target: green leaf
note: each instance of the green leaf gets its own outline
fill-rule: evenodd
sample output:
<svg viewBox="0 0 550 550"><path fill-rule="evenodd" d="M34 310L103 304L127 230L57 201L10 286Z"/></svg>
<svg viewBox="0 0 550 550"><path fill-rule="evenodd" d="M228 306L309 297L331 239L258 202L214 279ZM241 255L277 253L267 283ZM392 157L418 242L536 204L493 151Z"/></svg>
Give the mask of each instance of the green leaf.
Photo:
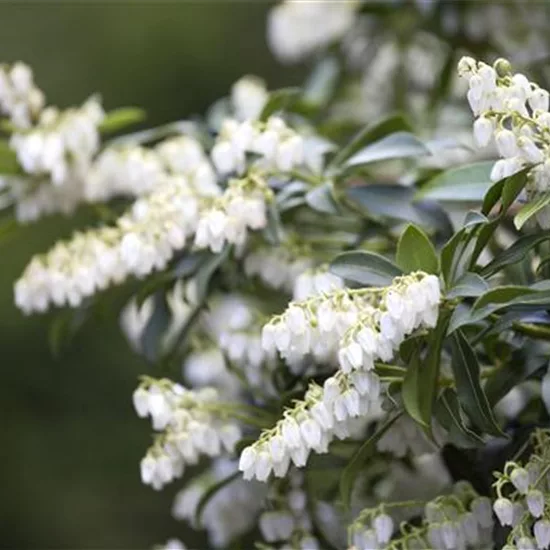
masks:
<svg viewBox="0 0 550 550"><path fill-rule="evenodd" d="M367 286L385 286L390 285L394 277L404 274L401 269L384 257L372 252L362 251L355 251L351 252L345 252L337 256L330 264L330 271L336 275L348 280Z"/></svg>
<svg viewBox="0 0 550 550"><path fill-rule="evenodd" d="M0 139L0 174L7 175L15 175L22 174L22 170L19 165L15 151L10 147L9 141L4 139Z"/></svg>
<svg viewBox="0 0 550 550"><path fill-rule="evenodd" d="M77 309L68 309L56 314L54 319L49 328L48 337L50 350L55 357L59 357L62 351L69 343L89 317L89 308L85 307L81 307Z"/></svg>
<svg viewBox="0 0 550 550"><path fill-rule="evenodd" d="M495 206L498 202L501 196L504 185L505 180L499 180L490 187L485 195L483 200L481 212L485 215L489 215Z"/></svg>
<svg viewBox="0 0 550 550"><path fill-rule="evenodd" d="M414 193L412 188L399 185L387 184L371 184L362 186L353 186L346 189L345 194L346 199L368 216L382 216L410 222L421 225L424 225L425 220L412 202Z"/></svg>
<svg viewBox="0 0 550 550"><path fill-rule="evenodd" d="M550 230L542 233L533 235L525 235L517 240L508 248L501 253L488 264L481 269L480 274L486 278L496 273L508 265L522 261L527 255L529 251L543 241L550 239Z"/></svg>
<svg viewBox="0 0 550 550"><path fill-rule="evenodd" d="M547 192L539 197L534 201L524 205L519 211L514 218L514 224L516 229L520 230L526 222L550 204L550 192Z"/></svg>
<svg viewBox="0 0 550 550"><path fill-rule="evenodd" d="M213 484L204 492L200 499L195 512L195 525L202 526L202 515L205 508L208 503L215 494L235 480L241 477L242 473L238 471L232 474Z"/></svg>
<svg viewBox="0 0 550 550"><path fill-rule="evenodd" d="M463 447L476 446L482 446L484 442L482 438L466 426L462 413L462 408L455 390L450 388L445 388L437 400L435 408L435 415L440 423L449 433L451 441L456 444Z"/></svg>
<svg viewBox="0 0 550 550"><path fill-rule="evenodd" d="M495 419L493 412L480 382L480 369L476 354L461 331L457 330L451 337L452 353L452 368L459 398L472 422L485 432L497 436L502 436L503 434Z"/></svg>
<svg viewBox="0 0 550 550"><path fill-rule="evenodd" d="M447 294L447 298L450 299L461 297L478 297L488 291L489 287L486 281L479 275L475 273L468 272L463 275L452 287Z"/></svg>
<svg viewBox="0 0 550 550"><path fill-rule="evenodd" d="M512 302L515 299L521 296L534 293L536 291L528 287L508 285L510 286L499 286L488 291L477 299L473 306L473 311L483 308L490 304L497 305L505 305Z"/></svg>
<svg viewBox="0 0 550 550"><path fill-rule="evenodd" d="M527 174L531 168L526 168L509 177L504 179L504 183L501 196L502 204L502 214L504 214L514 202L525 186L527 182Z"/></svg>
<svg viewBox="0 0 550 550"><path fill-rule="evenodd" d="M305 199L307 204L314 210L318 212L330 214L339 214L340 212L338 206L333 197L332 183L328 182L313 189L306 194Z"/></svg>
<svg viewBox="0 0 550 550"><path fill-rule="evenodd" d="M283 88L275 91L269 94L269 98L264 107L259 117L261 121L266 121L269 117L277 112L285 110L298 101L303 91L297 87L290 87L288 88Z"/></svg>
<svg viewBox="0 0 550 550"><path fill-rule="evenodd" d="M481 202L485 195L491 184L490 175L494 162L480 162L450 169L441 173L426 183L417 193L417 198L427 198L435 200L454 202Z"/></svg>
<svg viewBox="0 0 550 550"><path fill-rule="evenodd" d="M167 303L165 294L161 291L157 291L154 298L153 312L146 325L141 336L141 347L143 354L150 363L155 363L159 358L161 354L162 340L171 322L171 313Z"/></svg>
<svg viewBox="0 0 550 550"><path fill-rule="evenodd" d="M334 94L338 85L341 74L341 68L339 60L334 56L329 57L323 57L314 68L304 86L304 102L315 106L322 107L326 106Z"/></svg>
<svg viewBox="0 0 550 550"><path fill-rule="evenodd" d="M435 249L426 234L416 226L412 225L408 225L402 234L398 243L396 257L397 265L406 273L422 270L428 273L437 274L439 271L439 261Z"/></svg>
<svg viewBox="0 0 550 550"><path fill-rule="evenodd" d="M408 365L402 388L402 396L405 409L412 418L425 428L431 430L432 409L437 389L437 384L439 373L441 350L449 319L449 314L441 316L436 327L428 340L428 348L426 357L422 360L418 352L414 353L412 359Z"/></svg>
<svg viewBox="0 0 550 550"><path fill-rule="evenodd" d="M402 158L407 158L428 155L429 151L422 141L412 134L408 132L397 132L379 140L365 147L355 154L344 163L347 168L351 167L360 166L379 161Z"/></svg>
<svg viewBox="0 0 550 550"><path fill-rule="evenodd" d="M107 113L99 126L99 131L102 133L112 133L117 132L129 126L143 121L146 117L146 113L143 109L136 107L125 107L116 109Z"/></svg>
<svg viewBox="0 0 550 550"><path fill-rule="evenodd" d="M378 440L383 436L402 413L400 412L387 420L372 436L361 445L344 469L340 481L340 495L342 502L347 509L349 509L352 491L355 481L366 461L375 451Z"/></svg>
<svg viewBox="0 0 550 550"><path fill-rule="evenodd" d="M366 145L391 133L403 130L408 131L412 130L410 125L403 115L399 114L394 114L360 130L350 141L347 145L340 149L328 166L329 171L330 170L341 165L350 157Z"/></svg>
<svg viewBox="0 0 550 550"><path fill-rule="evenodd" d="M197 283L196 296L197 302L201 302L207 297L210 280L215 272L225 261L228 258L231 247L226 245L224 249L218 254L210 256L201 266L197 272L196 277Z"/></svg>

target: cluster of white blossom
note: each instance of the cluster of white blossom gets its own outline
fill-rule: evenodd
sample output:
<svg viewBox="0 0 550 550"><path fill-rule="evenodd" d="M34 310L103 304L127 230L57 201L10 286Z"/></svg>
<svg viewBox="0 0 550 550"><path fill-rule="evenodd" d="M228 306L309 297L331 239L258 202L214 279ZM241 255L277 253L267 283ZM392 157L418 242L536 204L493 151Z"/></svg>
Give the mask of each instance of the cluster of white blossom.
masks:
<svg viewBox="0 0 550 550"><path fill-rule="evenodd" d="M201 186L197 180L193 186L184 175L164 176L154 192L138 199L113 227L105 227L76 234L70 241L57 243L48 254L33 258L15 287L16 304L25 312L44 311L52 304L78 306L83 299L113 284L118 284L130 276L144 277L153 271L165 268L177 250L182 249L190 237L194 237L194 245L198 248L209 248L214 252L220 252L226 242L243 246L248 229L260 229L266 225L266 204L271 192L260 178L231 181L223 194L218 197L211 197L217 188L209 185ZM207 195L200 195L203 190Z"/></svg>
<svg viewBox="0 0 550 550"><path fill-rule="evenodd" d="M23 129L28 129L39 114L44 106L45 99L42 91L35 85L32 70L25 64L21 62L17 62L10 66L4 65L0 66L0 112L5 115L9 116L12 124L18 128Z"/></svg>
<svg viewBox="0 0 550 550"><path fill-rule="evenodd" d="M53 185L60 185L68 179L82 176L89 168L93 157L98 150L100 142L98 126L104 117L104 111L97 98L92 97L79 108L74 108L61 111L54 107L48 107L41 112L37 124L27 131L13 133L10 141L10 145L16 153L19 162L26 173L37 176L50 176Z"/></svg>
<svg viewBox="0 0 550 550"><path fill-rule="evenodd" d="M208 471L197 477L182 490L176 496L172 510L172 514L176 519L188 521L193 527L207 529L209 543L218 548L225 548L237 537L247 532L255 525L267 491L266 485L256 482L248 482L240 478L236 478L215 492L203 508L200 518L196 517L199 504L207 491L216 484L234 474L237 470L236 462L223 458L216 458Z"/></svg>
<svg viewBox="0 0 550 550"><path fill-rule="evenodd" d="M249 277L254 276L258 276L263 283L272 288L279 290L283 290L289 293L293 291L297 279L302 273L313 265L313 260L307 253L307 249L303 246L295 246L283 244L276 247L271 247L263 246L254 248L249 252L244 259L244 268L245 274Z"/></svg>
<svg viewBox="0 0 550 550"><path fill-rule="evenodd" d="M359 4L358 0L342 0L335 2L306 2L298 0L285 0L273 8L269 14L268 27L268 42L273 53L282 61L290 63L298 61L342 38L354 25L356 18L356 11Z"/></svg>
<svg viewBox="0 0 550 550"><path fill-rule="evenodd" d="M533 200L550 190L550 139L548 135L550 128L550 93L529 80L521 73L512 74L509 63L501 58L491 66L468 57L462 57L458 67L459 74L469 81L468 100L474 114L477 118L474 123L474 138L480 147L488 146L493 140L501 159L495 163L490 177L495 181L509 176L524 168L531 168L526 189L529 199ZM550 227L550 209L546 208L536 214L539 224L545 228Z"/></svg>
<svg viewBox="0 0 550 550"><path fill-rule="evenodd" d="M245 244L249 230L258 230L264 228L267 224L267 203L272 199L272 193L265 182L259 177L251 175L249 177L239 180L230 180L228 187L222 195L210 205L208 209L202 212L197 224L194 244L198 248L210 248L211 252L219 253L227 242L241 248Z"/></svg>
<svg viewBox="0 0 550 550"><path fill-rule="evenodd" d="M294 469L288 473L288 485L281 487L273 483L268 493L269 509L260 516L258 524L263 540L269 544L268 549L288 550L292 549L303 550L318 550L320 546L319 542L312 533L313 523L309 508L308 496L304 488L304 477L302 473ZM273 546L274 542L278 546Z"/></svg>
<svg viewBox="0 0 550 550"><path fill-rule="evenodd" d="M288 172L304 162L304 140L302 136L287 125L281 117L271 116L266 122L245 120L243 123L231 118L224 120L211 154L212 160L218 172L223 175L234 173L243 174L250 165L269 171ZM259 157L254 160L249 159L255 156Z"/></svg>
<svg viewBox="0 0 550 550"><path fill-rule="evenodd" d="M390 287L353 290L339 290L316 296L302 302L291 303L285 313L275 318L263 328L263 344L266 349L276 348L290 364L298 362L305 356L310 354L319 362L330 362L337 358L343 372L372 369L376 360L389 361L405 337L421 326L433 328L437 321L440 296L439 281L437 277L419 272L414 274L396 278Z"/></svg>
<svg viewBox="0 0 550 550"><path fill-rule="evenodd" d="M218 399L218 392L212 388L206 388L194 391L188 390L182 386L165 379L159 380L145 378L133 394L134 407L140 418L151 417L153 430L161 431L141 462L141 476L143 483L149 485L158 490L174 479L182 476L185 466L197 463L201 455L215 457L225 452L231 453L241 436L238 425L228 420Z"/></svg>
<svg viewBox="0 0 550 550"><path fill-rule="evenodd" d="M454 486L451 494L439 496L425 504L422 524L401 523L398 531L395 519L408 508L412 511L416 511L420 503L416 500L410 501L387 502L376 507L363 510L349 528L350 550L376 550L386 548L401 548L415 550L429 548L451 550L486 548L492 542L493 519L490 499L480 496L468 482L458 482Z"/></svg>
<svg viewBox="0 0 550 550"><path fill-rule="evenodd" d="M343 289L345 285L343 279L329 272L327 266L322 266L308 269L298 276L294 282L293 295L293 300L298 301L303 301L309 298L320 294L332 292L339 289Z"/></svg>
<svg viewBox="0 0 550 550"><path fill-rule="evenodd" d="M233 108L235 118L240 121L251 120L257 120L260 116L263 109L268 99L268 92L264 82L260 78L249 75L243 77L234 83L231 89L231 101Z"/></svg>
<svg viewBox="0 0 550 550"><path fill-rule="evenodd" d="M326 379L322 388L312 381L302 401L296 401L293 407L285 410L282 417L272 429L264 430L256 442L242 451L240 458L239 467L245 479L256 478L261 481L266 481L272 472L277 477L284 477L292 463L299 468L304 467L312 450L318 453L327 453L329 445L335 437L342 439L349 437L359 423L377 418L380 414L380 398L381 386L379 377L375 373L357 371L348 376L341 371Z"/></svg>
<svg viewBox="0 0 550 550"><path fill-rule="evenodd" d="M550 548L550 510L548 504L547 496L550 489L550 480L548 474L550 470L550 433L546 430L537 429L532 435L534 449L532 455L524 466L512 461L505 464L503 471L495 474L497 478L494 487L498 498L494 501L493 509L501 525L512 528L508 535L507 544L503 547L507 550L520 549L537 549L542 550Z"/></svg>

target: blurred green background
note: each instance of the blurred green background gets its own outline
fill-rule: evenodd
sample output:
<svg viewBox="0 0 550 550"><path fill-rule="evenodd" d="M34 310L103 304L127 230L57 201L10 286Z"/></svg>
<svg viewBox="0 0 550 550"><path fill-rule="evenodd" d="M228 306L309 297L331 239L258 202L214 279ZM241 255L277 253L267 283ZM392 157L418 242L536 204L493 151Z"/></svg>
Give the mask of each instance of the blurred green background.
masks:
<svg viewBox="0 0 550 550"><path fill-rule="evenodd" d="M48 345L49 316L24 318L12 305L12 286L32 254L46 250L57 238L69 235L76 221L54 217L20 230L0 245L0 360L2 364L0 468L0 547L5 548L147 548L174 535L185 539L185 527L170 518L169 511L178 483L159 494L140 484L138 464L150 441L149 425L135 416L130 403L138 375L148 368L131 352L119 332L116 318L86 325L60 357L54 359ZM131 104L146 108L150 125L201 113L244 73L261 74L272 88L297 82L302 71L279 66L270 55L265 42L265 18L270 3L226 1L182 2L17 2L0 4L0 56L3 61L23 60L33 66L37 83L46 92L49 103L65 106L79 103L93 92L101 92L107 109Z"/></svg>

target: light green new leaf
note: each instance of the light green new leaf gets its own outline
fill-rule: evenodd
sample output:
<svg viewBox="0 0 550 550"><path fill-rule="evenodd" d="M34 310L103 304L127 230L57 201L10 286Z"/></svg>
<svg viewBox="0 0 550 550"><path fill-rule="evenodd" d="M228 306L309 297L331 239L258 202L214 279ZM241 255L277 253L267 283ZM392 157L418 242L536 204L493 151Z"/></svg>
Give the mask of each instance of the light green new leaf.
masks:
<svg viewBox="0 0 550 550"><path fill-rule="evenodd" d="M291 87L287 88L283 88L275 91L269 94L269 98L264 107L259 117L261 121L266 121L270 116L279 111L285 110L298 101L302 94L302 90L297 87Z"/></svg>
<svg viewBox="0 0 550 550"><path fill-rule="evenodd" d="M376 450L376 443L387 431L402 413L400 412L390 418L383 424L378 429L372 436L361 445L344 469L340 481L340 494L342 502L346 508L349 508L353 486L357 477L366 461Z"/></svg>
<svg viewBox="0 0 550 550"><path fill-rule="evenodd" d="M135 107L125 107L116 109L107 113L105 117L101 122L99 126L99 131L102 133L112 133L117 132L129 126L143 121L146 117L146 113L143 109Z"/></svg>
<svg viewBox="0 0 550 550"><path fill-rule="evenodd" d="M417 198L424 198L436 200L455 202L481 202L491 184L490 173L495 162L489 162L480 162L448 170L441 173L436 176L423 186L417 194Z"/></svg>
<svg viewBox="0 0 550 550"><path fill-rule="evenodd" d="M394 277L404 274L401 269L384 257L372 252L362 251L355 251L351 252L345 252L337 256L330 264L330 271L336 275L345 279L367 286L385 286L390 285Z"/></svg>
<svg viewBox="0 0 550 550"><path fill-rule="evenodd" d="M412 134L408 132L397 132L379 140L367 146L355 154L344 163L346 167L354 167L385 160L422 156L430 154L429 150L422 141Z"/></svg>
<svg viewBox="0 0 550 550"><path fill-rule="evenodd" d="M459 330L453 333L451 341L452 347L452 368L455 379L458 396L472 422L485 432L497 436L502 436L503 433L496 421L491 407L480 382L480 367L475 353L463 333Z"/></svg>
<svg viewBox="0 0 550 550"><path fill-rule="evenodd" d="M550 204L550 192L547 192L539 197L534 201L524 205L519 211L514 218L514 224L516 229L520 230L526 222Z"/></svg>
<svg viewBox="0 0 550 550"><path fill-rule="evenodd" d="M398 243L396 257L397 265L405 272L424 271L428 273L437 274L439 271L439 261L435 249L426 234L420 229L413 225L408 225L402 234Z"/></svg>

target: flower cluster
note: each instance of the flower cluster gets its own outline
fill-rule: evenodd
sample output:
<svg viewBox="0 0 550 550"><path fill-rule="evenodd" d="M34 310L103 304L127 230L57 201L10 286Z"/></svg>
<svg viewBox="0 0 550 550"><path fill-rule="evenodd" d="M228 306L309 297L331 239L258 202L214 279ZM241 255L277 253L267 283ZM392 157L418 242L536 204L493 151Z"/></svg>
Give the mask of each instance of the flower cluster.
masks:
<svg viewBox="0 0 550 550"><path fill-rule="evenodd" d="M231 180L227 189L208 209L202 213L196 227L195 244L196 248L210 248L211 252L219 253L227 242L241 248L246 242L248 230L258 230L264 228L267 224L267 204L273 195L263 180L258 177L250 176L241 180Z"/></svg>
<svg viewBox="0 0 550 550"><path fill-rule="evenodd" d="M327 453L329 445L335 437L342 439L349 437L358 426L371 419L376 419L380 414L380 381L377 375L372 372L355 372L348 376L341 371L326 379L322 388L312 381L302 401L296 401L293 407L285 410L282 417L273 428L263 431L258 441L243 450L240 457L239 467L245 479L256 478L261 481L266 481L272 472L277 477L284 477L292 463L299 468L304 467L312 450L318 453Z"/></svg>
<svg viewBox="0 0 550 550"><path fill-rule="evenodd" d="M0 111L4 114L9 116L13 125L21 129L26 129L30 127L44 106L44 93L35 85L32 70L25 64L21 62L16 62L12 66L0 65Z"/></svg>
<svg viewBox="0 0 550 550"><path fill-rule="evenodd" d="M310 354L319 362L330 362L337 358L343 372L372 369L376 360L389 361L405 337L421 326L433 328L437 321L440 296L439 281L437 277L419 272L415 274L396 278L390 287L353 290L339 290L316 296L303 302L292 303L283 315L274 318L263 330L263 344L266 349L276 348L289 363L297 363L305 356Z"/></svg>
<svg viewBox="0 0 550 550"><path fill-rule="evenodd" d="M493 509L501 525L512 528L508 535L506 549L535 548L542 550L550 547L550 510L548 504L547 496L550 489L550 480L548 476L550 469L550 434L548 430L537 429L532 435L533 452L526 463L522 465L512 461L506 463L503 471L495 474L497 478L494 487L498 498L494 501Z"/></svg>
<svg viewBox="0 0 550 550"><path fill-rule="evenodd" d="M338 2L302 2L294 0L285 0L273 8L269 14L268 29L268 42L273 53L282 61L290 63L298 61L307 56L339 39L352 28L356 18L356 10L359 2L352 0L342 0Z"/></svg>
<svg viewBox="0 0 550 550"><path fill-rule="evenodd" d="M345 285L343 279L329 272L326 265L306 270L297 277L294 283L293 294L294 301L303 301L309 298L320 294L333 292L338 289L343 289Z"/></svg>
<svg viewBox="0 0 550 550"><path fill-rule="evenodd" d="M270 196L270 191L260 179L233 180L221 197L211 197L216 188L209 185L201 186L199 181L194 180L194 186L184 175L165 176L154 191L138 199L128 212L118 219L115 227L105 227L77 234L67 242L59 242L46 256L33 258L15 287L16 304L25 312L44 311L52 304L78 306L83 299L113 284L118 284L130 276L144 277L154 270L163 269L172 258L175 252L183 248L190 237L194 237L194 243L197 248L209 248L218 253L226 242L240 245L244 244L248 229L258 229L266 225L266 201ZM201 190L208 194L201 195Z"/></svg>
<svg viewBox="0 0 550 550"><path fill-rule="evenodd" d="M458 68L460 75L468 79L469 89L467 96L474 115L478 117L474 124L474 138L480 147L488 146L493 141L502 159L496 162L490 177L495 181L511 175L526 167L531 168L526 189L529 199L533 200L550 189L550 141L548 134L550 127L550 95L548 91L531 82L521 73L511 74L509 62L499 59L491 66L468 57L463 57ZM536 215L540 225L545 228L550 227L550 209L544 209Z"/></svg>
<svg viewBox="0 0 550 550"><path fill-rule="evenodd" d="M307 253L307 249L303 246L297 247L283 244L277 247L260 247L252 249L250 253L244 258L244 271L247 276L258 276L263 283L272 288L285 291L291 293L294 289L297 278L306 270L312 266L313 260Z"/></svg>
<svg viewBox="0 0 550 550"><path fill-rule="evenodd" d="M233 119L225 119L211 153L212 160L218 172L223 175L232 173L243 174L251 163L247 161L247 156L258 156L256 160L252 162L253 166L266 170L273 170L281 172L288 172L304 162L304 141L301 135L288 126L281 117L272 116L265 122L247 120L240 123Z"/></svg>
<svg viewBox="0 0 550 550"><path fill-rule="evenodd" d="M211 487L232 475L237 471L236 464L222 457L214 460L208 471L196 478L181 491L176 496L172 510L172 515L179 520L185 520L195 527L207 529L210 544L218 548L226 548L237 537L249 531L256 522L266 494L266 485L255 482L248 482L240 478L235 479L215 492L205 505L200 518L196 517L199 504L202 498Z"/></svg>
<svg viewBox="0 0 550 550"><path fill-rule="evenodd" d="M320 546L318 541L312 534L312 518L308 506L308 496L303 486L304 482L303 476L299 471L292 469L288 476L289 484L283 487L276 484L271 485L268 497L271 505L270 510L263 513L260 517L258 522L261 535L266 542L270 544L269 548L274 550L276 548L284 549L295 548L301 550L318 550ZM274 542L278 546L271 546Z"/></svg>
<svg viewBox="0 0 550 550"><path fill-rule="evenodd" d="M493 518L491 508L491 502L488 498L479 496L468 482L459 482L454 485L452 494L439 496L425 504L422 524L403 522L397 532L395 518L408 509L416 513L421 501L387 502L377 507L364 509L349 528L349 537L353 550L392 548L414 549L433 548L449 550L468 547L474 549L486 548L492 541Z"/></svg>
<svg viewBox="0 0 550 550"><path fill-rule="evenodd" d="M145 378L133 394L134 407L140 418L151 417L153 430L162 432L156 437L154 442L141 462L141 476L143 483L149 485L158 490L174 479L182 476L185 466L196 464L201 454L213 457L219 456L223 452L233 452L236 443L240 438L240 430L236 424L227 420L223 408L218 402L218 394L212 387L194 391L188 390L180 385L165 379L159 380Z"/></svg>
<svg viewBox="0 0 550 550"><path fill-rule="evenodd" d="M10 145L14 150L24 171L29 174L39 176L49 176L54 185L61 185L67 180L82 176L89 169L92 159L99 147L99 136L98 127L104 116L103 110L97 98L92 97L79 108L70 109L61 111L54 107L48 107L41 112L37 124L28 131L13 134L10 141Z"/></svg>

